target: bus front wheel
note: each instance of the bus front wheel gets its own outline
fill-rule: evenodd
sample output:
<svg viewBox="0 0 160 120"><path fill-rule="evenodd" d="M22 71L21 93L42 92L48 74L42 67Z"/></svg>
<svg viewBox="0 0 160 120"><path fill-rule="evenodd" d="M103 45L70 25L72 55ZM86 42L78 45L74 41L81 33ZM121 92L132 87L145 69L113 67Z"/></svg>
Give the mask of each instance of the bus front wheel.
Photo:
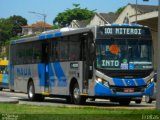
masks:
<svg viewBox="0 0 160 120"><path fill-rule="evenodd" d="M37 94L36 95L35 90L34 84L31 80L28 85L28 90L27 91L28 97L30 101L43 101L44 100L44 96L40 95L41 94Z"/></svg>
<svg viewBox="0 0 160 120"><path fill-rule="evenodd" d="M72 96L74 104L80 104L78 105L83 104L86 102L86 98L80 95L80 90L78 84L76 84L78 83L74 84L74 87L72 92Z"/></svg>
<svg viewBox="0 0 160 120"><path fill-rule="evenodd" d="M2 91L4 89L0 87L0 91Z"/></svg>

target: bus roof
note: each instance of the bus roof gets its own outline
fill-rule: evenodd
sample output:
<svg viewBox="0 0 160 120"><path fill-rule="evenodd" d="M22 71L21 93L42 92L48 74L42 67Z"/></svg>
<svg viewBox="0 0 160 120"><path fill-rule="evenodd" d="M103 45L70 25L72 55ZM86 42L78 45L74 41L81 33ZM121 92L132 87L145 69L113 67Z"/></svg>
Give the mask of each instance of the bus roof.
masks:
<svg viewBox="0 0 160 120"><path fill-rule="evenodd" d="M64 36L69 35L75 34L88 32L92 30L91 29L95 28L93 27L89 27L85 28L81 28L75 29L63 30L65 29L55 30L47 31L43 32L39 35L32 37L15 40L13 40L12 39L11 44L15 44L20 43L34 41L43 40L53 38Z"/></svg>
<svg viewBox="0 0 160 120"><path fill-rule="evenodd" d="M15 44L20 43L34 41L43 40L53 38L64 36L69 35L75 34L88 32L95 29L95 25L94 27L76 28L78 29L68 28L68 30L64 28L63 28L59 30L54 30L42 32L42 33L36 36L27 38L24 38L16 40L12 40L11 43L11 44ZM117 27L147 27L142 25L136 24L108 24L104 26ZM100 27L102 27L101 25Z"/></svg>

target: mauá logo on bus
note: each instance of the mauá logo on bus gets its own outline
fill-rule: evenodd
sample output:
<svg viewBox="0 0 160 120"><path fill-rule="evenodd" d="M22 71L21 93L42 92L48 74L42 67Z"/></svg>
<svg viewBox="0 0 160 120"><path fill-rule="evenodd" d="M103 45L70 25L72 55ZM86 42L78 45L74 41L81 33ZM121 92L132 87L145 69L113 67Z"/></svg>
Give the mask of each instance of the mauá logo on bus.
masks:
<svg viewBox="0 0 160 120"><path fill-rule="evenodd" d="M17 76L31 76L31 72L30 68L17 68L16 72L17 70Z"/></svg>

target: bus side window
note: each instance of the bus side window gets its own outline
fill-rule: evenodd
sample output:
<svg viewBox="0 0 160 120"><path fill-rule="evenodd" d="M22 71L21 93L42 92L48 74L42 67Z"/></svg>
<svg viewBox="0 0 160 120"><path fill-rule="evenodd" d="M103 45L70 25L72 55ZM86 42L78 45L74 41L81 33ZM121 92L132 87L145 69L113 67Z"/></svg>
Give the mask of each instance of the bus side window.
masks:
<svg viewBox="0 0 160 120"><path fill-rule="evenodd" d="M79 61L80 59L80 43L81 43L79 39L79 36L77 35L72 36L70 37L69 46L69 60L74 61Z"/></svg>
<svg viewBox="0 0 160 120"><path fill-rule="evenodd" d="M42 48L41 47L41 43L34 43L33 46L33 61L34 63L38 63L41 62L41 54Z"/></svg>

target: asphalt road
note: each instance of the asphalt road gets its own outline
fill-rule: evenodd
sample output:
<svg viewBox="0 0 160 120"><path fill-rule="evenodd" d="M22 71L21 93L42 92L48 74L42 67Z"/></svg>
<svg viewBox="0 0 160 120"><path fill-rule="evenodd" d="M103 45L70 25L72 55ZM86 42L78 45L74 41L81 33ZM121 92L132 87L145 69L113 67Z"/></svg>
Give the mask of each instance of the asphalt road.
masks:
<svg viewBox="0 0 160 120"><path fill-rule="evenodd" d="M82 106L71 104L67 104L65 99L59 98L51 98L47 97L46 96L45 101L41 102L34 102L28 101L27 94L14 92L10 92L10 91L6 89L7 90L0 91L0 103L5 103L6 101L6 103L10 101L12 103L26 104L35 105L44 105L60 107L80 107ZM131 102L129 106L121 106L117 103L113 103L107 100L96 99L96 101L87 101L87 103L81 107L92 107L105 108L109 109L107 108L116 108L133 109L154 109L155 107L156 102L155 101L150 104L146 104L143 100L141 104L137 104L133 101L134 102Z"/></svg>

